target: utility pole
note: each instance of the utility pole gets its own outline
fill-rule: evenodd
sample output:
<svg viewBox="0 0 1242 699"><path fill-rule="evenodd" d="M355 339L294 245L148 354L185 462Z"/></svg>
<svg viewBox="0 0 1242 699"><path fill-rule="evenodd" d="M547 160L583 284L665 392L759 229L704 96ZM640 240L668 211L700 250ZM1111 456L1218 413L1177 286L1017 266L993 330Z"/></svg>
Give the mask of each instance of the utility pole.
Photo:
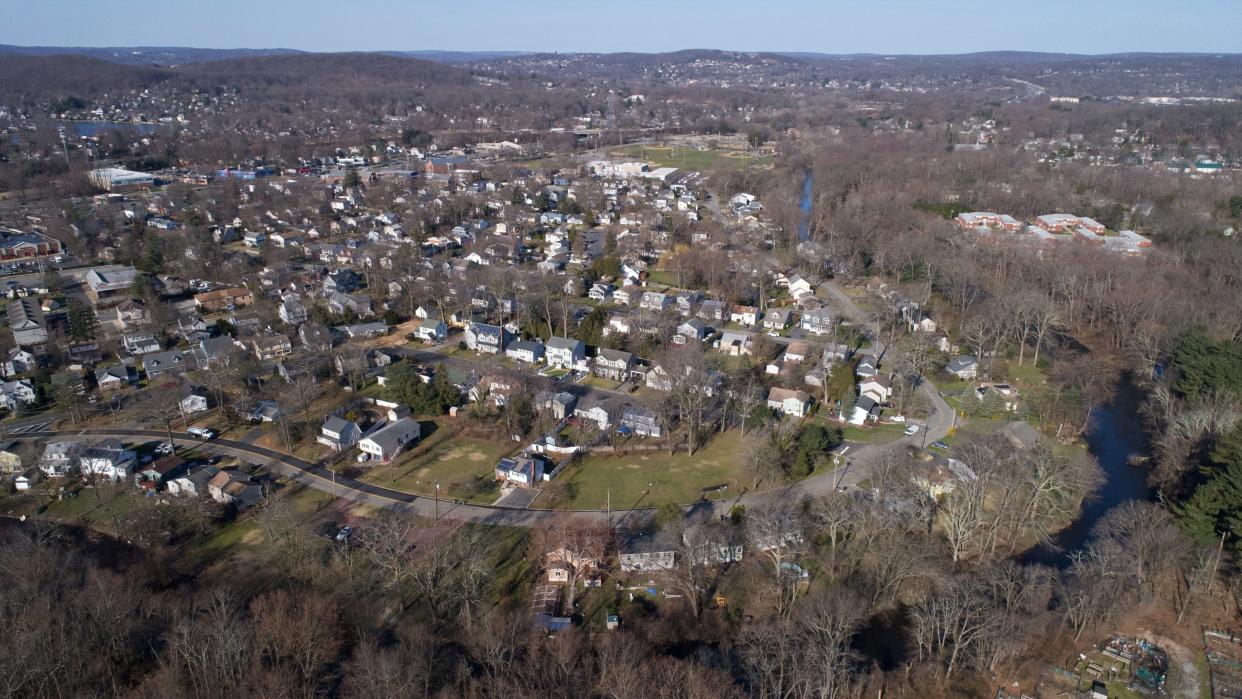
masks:
<svg viewBox="0 0 1242 699"><path fill-rule="evenodd" d="M611 493L610 489L606 489L606 522L607 526L611 529L611 514L610 497Z"/></svg>
<svg viewBox="0 0 1242 699"><path fill-rule="evenodd" d="M435 521L439 520L438 510L440 495L440 485L438 479L435 484Z"/></svg>

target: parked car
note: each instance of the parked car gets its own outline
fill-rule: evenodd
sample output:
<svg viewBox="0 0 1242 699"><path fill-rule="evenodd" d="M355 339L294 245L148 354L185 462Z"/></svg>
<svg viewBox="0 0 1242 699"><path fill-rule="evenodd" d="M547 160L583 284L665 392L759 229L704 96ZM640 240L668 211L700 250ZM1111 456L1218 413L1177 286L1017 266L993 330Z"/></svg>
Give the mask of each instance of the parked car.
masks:
<svg viewBox="0 0 1242 699"><path fill-rule="evenodd" d="M213 439L217 436L215 431L209 428L201 427L191 427L186 430L190 434L204 440L209 440Z"/></svg>
<svg viewBox="0 0 1242 699"><path fill-rule="evenodd" d="M339 530L334 538L335 541L343 543L347 542L351 535L353 530L352 526L345 526Z"/></svg>
<svg viewBox="0 0 1242 699"><path fill-rule="evenodd" d="M930 446L937 449L946 450L949 448L947 444L941 441L935 441Z"/></svg>
<svg viewBox="0 0 1242 699"><path fill-rule="evenodd" d="M907 436L912 436L918 433L920 429L918 425L910 425L905 429L904 434Z"/></svg>
<svg viewBox="0 0 1242 699"><path fill-rule="evenodd" d="M371 455L367 453L360 453L357 457L357 462L361 463L369 461Z"/></svg>

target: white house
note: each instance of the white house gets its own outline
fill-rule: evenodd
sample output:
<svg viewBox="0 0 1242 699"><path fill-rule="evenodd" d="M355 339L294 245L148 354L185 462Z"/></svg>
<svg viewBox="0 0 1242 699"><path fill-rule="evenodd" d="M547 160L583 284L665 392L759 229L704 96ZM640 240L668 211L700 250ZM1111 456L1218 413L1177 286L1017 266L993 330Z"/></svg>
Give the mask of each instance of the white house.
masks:
<svg viewBox="0 0 1242 699"><path fill-rule="evenodd" d="M585 360L585 344L576 339L552 336L544 346L545 359L550 366L566 369L572 368Z"/></svg>
<svg viewBox="0 0 1242 699"><path fill-rule="evenodd" d="M542 343L535 341L518 340L509 343L505 350L505 355L517 361L527 363L534 363L539 361L543 358L544 352L544 347Z"/></svg>
<svg viewBox="0 0 1242 699"><path fill-rule="evenodd" d="M877 375L865 378L859 384L859 392L861 396L870 396L876 403L881 404L888 402L892 395L892 390L889 379L886 377Z"/></svg>
<svg viewBox="0 0 1242 699"><path fill-rule="evenodd" d="M809 395L801 390L794 390L775 387L770 390L767 401L769 407L787 416L804 417L809 409L811 400Z"/></svg>
<svg viewBox="0 0 1242 699"><path fill-rule="evenodd" d="M37 397L33 384L27 379L16 380L0 383L0 407L15 410L19 404L24 405L34 402Z"/></svg>
<svg viewBox="0 0 1242 699"><path fill-rule="evenodd" d="M38 465L40 470L49 477L62 477L68 474L78 463L80 446L77 442L65 441L54 441L46 444Z"/></svg>
<svg viewBox="0 0 1242 699"><path fill-rule="evenodd" d="M384 462L391 461L403 448L419 439L421 434L421 428L417 420L409 417L404 417L381 428L358 442L360 450Z"/></svg>
<svg viewBox="0 0 1242 699"><path fill-rule="evenodd" d="M119 440L113 439L106 439L84 450L79 459L79 465L83 474L90 476L99 476L114 481L119 481L130 477L137 462L136 454L132 451L125 449Z"/></svg>
<svg viewBox="0 0 1242 699"><path fill-rule="evenodd" d="M415 332L420 339L426 342L433 343L443 342L447 337L447 326L444 321L438 318L426 318L420 322Z"/></svg>

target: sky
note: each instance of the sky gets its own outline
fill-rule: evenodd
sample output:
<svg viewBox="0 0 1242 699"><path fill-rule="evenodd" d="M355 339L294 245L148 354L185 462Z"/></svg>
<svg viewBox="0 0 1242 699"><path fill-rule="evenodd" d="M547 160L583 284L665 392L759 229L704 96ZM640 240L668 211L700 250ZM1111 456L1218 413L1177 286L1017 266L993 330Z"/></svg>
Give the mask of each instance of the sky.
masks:
<svg viewBox="0 0 1242 699"><path fill-rule="evenodd" d="M30 46L185 46L207 48L289 48L317 51L413 50L501 50L577 52L666 51L690 48L712 48L743 51L806 51L830 53L925 54L1012 50L1100 54L1132 51L1242 53L1242 3L1237 0L945 0L660 0L453 0L434 2L419 0L0 0L0 43Z"/></svg>

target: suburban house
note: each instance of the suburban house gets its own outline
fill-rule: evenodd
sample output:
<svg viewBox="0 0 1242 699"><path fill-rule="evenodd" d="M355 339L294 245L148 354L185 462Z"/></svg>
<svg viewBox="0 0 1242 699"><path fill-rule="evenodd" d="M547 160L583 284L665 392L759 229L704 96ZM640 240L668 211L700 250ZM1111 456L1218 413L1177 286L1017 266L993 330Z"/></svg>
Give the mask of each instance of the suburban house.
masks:
<svg viewBox="0 0 1242 699"><path fill-rule="evenodd" d="M361 279L357 273L349 269L340 269L332 272L325 276L322 285L325 295L330 295L334 293L340 293L345 294L358 290L361 286Z"/></svg>
<svg viewBox="0 0 1242 699"><path fill-rule="evenodd" d="M338 416L329 416L322 425L320 433L317 437L317 442L338 451L350 448L360 440L362 435L360 428L354 422Z"/></svg>
<svg viewBox="0 0 1242 699"><path fill-rule="evenodd" d="M892 390L890 381L888 377L876 375L865 379L859 382L859 395L871 397L877 404L883 404L888 402L892 395Z"/></svg>
<svg viewBox="0 0 1242 699"><path fill-rule="evenodd" d="M618 554L620 569L624 572L652 572L672 569L675 563L678 545L670 535L662 532L636 534L626 538L618 545Z"/></svg>
<svg viewBox="0 0 1242 699"><path fill-rule="evenodd" d="M410 417L404 417L387 425L357 442L360 450L384 462L391 461L403 448L419 439L421 434L421 427L417 420Z"/></svg>
<svg viewBox="0 0 1242 699"><path fill-rule="evenodd" d="M503 458L497 463L495 470L495 480L499 481L506 486L532 487L537 483L546 479L543 459L522 455Z"/></svg>
<svg viewBox="0 0 1242 699"><path fill-rule="evenodd" d="M80 447L77 442L67 441L54 441L46 444L42 455L38 463L39 469L49 477L62 477L66 475L74 468L78 466Z"/></svg>
<svg viewBox="0 0 1242 699"><path fill-rule="evenodd" d="M214 466L204 464L188 468L186 472L176 477L166 481L165 486L166 492L171 495L180 496L199 497L207 494L210 481L221 471Z"/></svg>
<svg viewBox="0 0 1242 699"><path fill-rule="evenodd" d="M21 379L0 383L0 407L15 410L20 405L28 405L38 398L33 384L28 379Z"/></svg>
<svg viewBox="0 0 1242 699"><path fill-rule="evenodd" d="M554 549L544 554L544 561L547 582L568 582L570 577L570 571L575 570L591 574L599 567L596 559L582 553L573 551L563 546Z"/></svg>
<svg viewBox="0 0 1242 699"><path fill-rule="evenodd" d="M230 469L218 471L207 483L207 493L215 501L224 504L234 504L240 509L247 509L260 501L263 496L262 488L246 474L236 470Z"/></svg>
<svg viewBox="0 0 1242 699"><path fill-rule="evenodd" d="M283 322L290 325L299 325L305 322L309 317L307 307L302 301L300 295L293 294L285 297L282 301L278 308L278 315Z"/></svg>
<svg viewBox="0 0 1242 699"><path fill-rule="evenodd" d="M978 362L973 356L967 355L962 355L955 358L948 363L945 368L946 372L961 379L966 380L976 379L978 372Z"/></svg>
<svg viewBox="0 0 1242 699"><path fill-rule="evenodd" d="M16 346L35 346L47 342L48 336L44 314L37 299L26 297L10 301L7 310L9 324Z"/></svg>
<svg viewBox="0 0 1242 699"><path fill-rule="evenodd" d="M544 352L544 347L542 343L535 341L518 340L509 343L505 350L505 355L517 361L528 363L534 363L539 361L543 358Z"/></svg>
<svg viewBox="0 0 1242 699"><path fill-rule="evenodd" d="M811 400L810 396L802 390L794 390L775 387L770 390L767 400L768 407L787 416L804 417L809 409Z"/></svg>
<svg viewBox="0 0 1242 699"><path fill-rule="evenodd" d="M660 312L667 308L673 304L673 299L667 295L659 292L648 291L643 293L640 300L640 309L656 312Z"/></svg>
<svg viewBox="0 0 1242 699"><path fill-rule="evenodd" d="M152 333L146 332L140 333L128 334L122 336L122 345L127 352L133 356L137 356L160 351L162 348L159 342Z"/></svg>
<svg viewBox="0 0 1242 699"><path fill-rule="evenodd" d="M415 331L416 335L422 340L429 343L436 343L443 342L447 337L447 326L444 321L438 318L426 318L419 323Z"/></svg>
<svg viewBox="0 0 1242 699"><path fill-rule="evenodd" d="M662 437L661 420L655 411L642 405L628 403L621 409L620 423L621 427L641 436L657 438Z"/></svg>
<svg viewBox="0 0 1242 699"><path fill-rule="evenodd" d="M132 366L122 363L118 363L109 366L96 369L95 374L96 383L100 392L110 392L130 386L137 382L137 376Z"/></svg>
<svg viewBox="0 0 1242 699"><path fill-rule="evenodd" d="M574 414L573 411L578 399L573 394L566 392L559 392L548 397L544 404L544 408L550 411L555 419L562 420Z"/></svg>
<svg viewBox="0 0 1242 699"><path fill-rule="evenodd" d="M873 421L877 419L880 411L880 406L871 395L861 395L854 404L851 414L847 418L850 423L856 425L862 425L869 421Z"/></svg>
<svg viewBox="0 0 1242 699"><path fill-rule="evenodd" d="M833 332L835 324L835 319L831 310L827 308L819 308L805 311L801 314L800 327L809 333L820 335L826 335Z"/></svg>
<svg viewBox="0 0 1242 699"><path fill-rule="evenodd" d="M746 332L726 330L722 332L718 345L720 351L728 356L737 357L750 355L752 350L752 342L750 333Z"/></svg>
<svg viewBox="0 0 1242 699"><path fill-rule="evenodd" d="M710 323L719 322L726 320L725 308L722 302L712 299L705 301L701 304L697 313L698 317Z"/></svg>
<svg viewBox="0 0 1242 699"><path fill-rule="evenodd" d="M194 355L174 350L150 353L142 356L143 368L149 381L167 375L183 375L188 371L195 368Z"/></svg>
<svg viewBox="0 0 1242 699"><path fill-rule="evenodd" d="M508 332L503 328L498 326L472 322L467 327L465 333L465 342L470 350L482 353L497 354L503 352L507 344Z"/></svg>
<svg viewBox="0 0 1242 699"><path fill-rule="evenodd" d="M256 337L251 344L255 355L260 361L280 359L292 355L292 344L287 336L281 334Z"/></svg>
<svg viewBox="0 0 1242 699"><path fill-rule="evenodd" d="M84 292L94 306L109 305L129 297L129 293L140 273L131 267L103 269L93 267L87 274L85 279Z"/></svg>
<svg viewBox="0 0 1242 699"><path fill-rule="evenodd" d="M686 344L691 341L702 341L706 336L706 325L700 318L692 318L677 326L676 331L672 339L675 344Z"/></svg>
<svg viewBox="0 0 1242 699"><path fill-rule="evenodd" d="M682 535L682 542L694 565L717 566L741 561L744 553L743 537L738 528L716 521L709 521L700 524L696 524L686 528Z"/></svg>
<svg viewBox="0 0 1242 699"><path fill-rule="evenodd" d="M782 308L773 308L768 310L763 319L763 326L766 330L779 332L789 326L792 315L791 310Z"/></svg>
<svg viewBox="0 0 1242 699"><path fill-rule="evenodd" d="M30 352L19 347L15 347L9 351L7 358L4 362L0 374L6 378L10 378L27 372L33 370L38 365L35 356Z"/></svg>
<svg viewBox="0 0 1242 699"><path fill-rule="evenodd" d="M731 323L739 324L745 327L753 327L758 321L758 311L754 306L734 305L730 311L729 319Z"/></svg>
<svg viewBox="0 0 1242 699"><path fill-rule="evenodd" d="M856 376L861 379L869 378L878 374L877 362L874 356L868 354L864 354L859 357L858 363L855 369Z"/></svg>
<svg viewBox="0 0 1242 699"><path fill-rule="evenodd" d="M576 339L552 336L544 346L545 355L547 362L550 366L566 369L572 368L584 360L586 349L584 343Z"/></svg>
<svg viewBox="0 0 1242 699"><path fill-rule="evenodd" d="M79 458L79 466L83 474L89 476L98 476L114 481L119 481L130 477L137 462L137 458L134 452L124 448L120 441L115 439L106 439L83 450Z"/></svg>
<svg viewBox="0 0 1242 699"><path fill-rule="evenodd" d="M194 295L195 306L204 312L218 312L231 311L253 305L254 301L253 294L247 289L243 287L237 287L213 290Z"/></svg>
<svg viewBox="0 0 1242 699"><path fill-rule="evenodd" d="M628 380L635 361L634 355L625 351L601 348L596 356L593 367L593 371L597 376L614 381L621 382Z"/></svg>
<svg viewBox="0 0 1242 699"><path fill-rule="evenodd" d="M605 430L609 428L613 422L614 416L612 407L604 401L586 398L577 402L574 412L574 416L583 420L594 422L598 429Z"/></svg>
<svg viewBox="0 0 1242 699"><path fill-rule="evenodd" d="M228 366L234 356L245 351L246 347L226 334L218 337L202 339L194 350L195 358L202 367Z"/></svg>

